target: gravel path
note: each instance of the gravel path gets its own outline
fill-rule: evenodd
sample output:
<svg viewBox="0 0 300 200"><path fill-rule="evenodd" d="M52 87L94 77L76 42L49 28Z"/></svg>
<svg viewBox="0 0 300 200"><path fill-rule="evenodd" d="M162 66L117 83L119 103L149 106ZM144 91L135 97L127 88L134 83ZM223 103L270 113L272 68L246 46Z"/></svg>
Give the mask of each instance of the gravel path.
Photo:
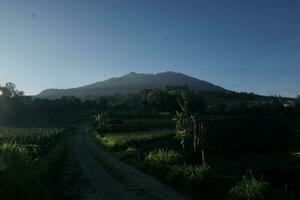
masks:
<svg viewBox="0 0 300 200"><path fill-rule="evenodd" d="M128 200L133 199L129 193L125 190L121 184L116 181L108 174L106 170L101 167L84 147L80 140L80 136L78 133L76 140L76 144L75 149L81 165L84 175L89 179L91 188L88 192L90 194L84 194L83 199L100 200Z"/></svg>
<svg viewBox="0 0 300 200"><path fill-rule="evenodd" d="M95 144L93 140L88 135L85 127L80 127L77 135L76 144L76 152L80 161L83 171L86 176L91 182L94 192L89 199L116 200L120 199L125 200L129 199L132 200L185 200L189 199L176 192L149 176L137 170L118 160L113 156L105 151ZM80 139L81 135L86 140L87 145L95 150L100 158L126 176L126 178L130 183L130 190L125 186L120 183L116 180L98 163L94 159L90 152L86 150Z"/></svg>

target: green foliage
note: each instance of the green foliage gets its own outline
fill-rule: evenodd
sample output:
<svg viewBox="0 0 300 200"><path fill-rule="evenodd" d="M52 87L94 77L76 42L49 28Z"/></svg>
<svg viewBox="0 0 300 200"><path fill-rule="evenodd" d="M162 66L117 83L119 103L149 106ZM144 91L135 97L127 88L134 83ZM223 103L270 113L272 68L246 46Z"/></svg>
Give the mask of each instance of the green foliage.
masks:
<svg viewBox="0 0 300 200"><path fill-rule="evenodd" d="M217 182L214 182L214 176L211 169L210 168L206 166L196 165L178 165L176 166L172 166L168 172L168 182L174 186L182 189L191 193L201 191L203 194L208 192L207 189L211 189L216 186Z"/></svg>
<svg viewBox="0 0 300 200"><path fill-rule="evenodd" d="M175 177L178 179L180 176L180 179L184 181L186 183L193 183L198 185L205 181L206 179L212 175L212 172L208 166L194 165L184 165L182 166L177 166L173 167L171 172L171 176Z"/></svg>
<svg viewBox="0 0 300 200"><path fill-rule="evenodd" d="M65 165L71 162L67 161L70 157L69 148L73 147L70 143L71 133L62 138L61 131L60 129L44 128L8 128L0 130L0 138L1 142L0 149L0 194L1 198L9 200L16 200L14 199L25 200L56 199L63 196L66 197L66 192L65 188L69 186L73 188L78 178L78 167L73 167L72 172L65 175L61 173L65 170ZM77 193L73 191L72 195ZM72 173L77 173L73 175Z"/></svg>
<svg viewBox="0 0 300 200"><path fill-rule="evenodd" d="M163 175L168 169L171 165L176 164L177 164L182 160L182 156L177 152L173 150L161 149L157 149L159 150L154 150L149 152L146 156L145 159L146 163L149 167L151 171L155 174L157 174L158 173Z"/></svg>
<svg viewBox="0 0 300 200"><path fill-rule="evenodd" d="M57 143L47 154L43 159L45 163L44 169L47 169L46 177L47 186L52 190L57 200L57 197L65 199L80 199L80 191L83 187L81 181L83 181L81 175L81 170L79 160L77 159L74 147L75 139L73 132L69 132L67 136L62 137Z"/></svg>
<svg viewBox="0 0 300 200"><path fill-rule="evenodd" d="M108 117L106 112L102 112L94 116L94 119L97 127L101 128L105 128L106 124L107 126Z"/></svg>
<svg viewBox="0 0 300 200"><path fill-rule="evenodd" d="M1 198L6 199L42 199L40 198L47 199L50 195L46 186L42 180L42 172L41 165L33 158L37 156L36 154L34 146L25 145L21 145L14 143L3 143L0 147L0 192Z"/></svg>
<svg viewBox="0 0 300 200"><path fill-rule="evenodd" d="M139 159L141 156L139 152L136 148L131 146L132 147L128 147L125 152L126 153L126 157L130 158L130 159L134 158L135 159Z"/></svg>
<svg viewBox="0 0 300 200"><path fill-rule="evenodd" d="M119 149L125 149L131 146L132 146L154 140L160 138L170 136L172 133L169 131L154 131L150 132L141 132L129 133L111 134L107 134L103 136L102 136L98 134L96 136L97 140L106 147L110 149L118 150Z"/></svg>
<svg viewBox="0 0 300 200"><path fill-rule="evenodd" d="M264 194L267 188L267 186L268 184L261 179L258 179L254 177L250 172L247 176L244 176L242 181L238 183L230 190L229 195L229 199L232 200L259 200L264 199Z"/></svg>
<svg viewBox="0 0 300 200"><path fill-rule="evenodd" d="M189 134L188 127L191 123L191 115L188 110L187 103L187 101L184 101L184 104L183 104L177 99L179 105L182 111L180 112L176 111L176 114L174 118L173 117L173 121L175 121L176 129L176 138L180 139L183 150L185 150L185 140L186 138Z"/></svg>

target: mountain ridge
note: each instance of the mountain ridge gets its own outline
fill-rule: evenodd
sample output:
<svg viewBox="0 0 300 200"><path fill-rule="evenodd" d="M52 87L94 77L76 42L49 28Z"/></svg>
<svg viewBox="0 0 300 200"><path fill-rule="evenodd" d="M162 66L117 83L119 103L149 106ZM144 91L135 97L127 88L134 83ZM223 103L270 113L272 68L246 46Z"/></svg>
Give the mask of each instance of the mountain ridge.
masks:
<svg viewBox="0 0 300 200"><path fill-rule="evenodd" d="M100 81L90 84L79 87L66 89L47 89L35 96L42 97L46 98L68 96L75 96L80 97L90 95L106 95L118 93L136 93L144 89L161 89L167 86L177 86L188 85L192 90L209 91L228 92L228 90L216 85L206 81L197 79L197 78L180 73L176 72L169 71L153 74L148 74L132 72L119 77L113 77L103 81Z"/></svg>

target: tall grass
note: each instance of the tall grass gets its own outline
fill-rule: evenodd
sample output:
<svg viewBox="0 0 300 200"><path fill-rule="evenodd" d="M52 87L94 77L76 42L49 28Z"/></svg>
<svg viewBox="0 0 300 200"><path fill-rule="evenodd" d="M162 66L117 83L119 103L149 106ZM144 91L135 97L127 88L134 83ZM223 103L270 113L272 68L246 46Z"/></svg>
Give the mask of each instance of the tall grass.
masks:
<svg viewBox="0 0 300 200"><path fill-rule="evenodd" d="M39 199L38 196L50 196L48 195L43 195L47 193L47 189L41 180L41 169L36 162L37 154L33 146L16 144L17 143L2 143L0 146L0 190L1 198L6 199Z"/></svg>
<svg viewBox="0 0 300 200"><path fill-rule="evenodd" d="M43 128L9 128L3 129L3 127L0 131L0 199L13 200L17 199L23 200L55 199L53 189L49 183L49 175L51 170L50 165L50 159L45 159L45 157L57 144L59 140L58 135L60 138L61 129ZM55 154L57 158L58 156L63 157L59 154ZM58 165L56 161L54 165Z"/></svg>
<svg viewBox="0 0 300 200"><path fill-rule="evenodd" d="M154 150L149 152L145 158L145 161L151 165L154 166L178 164L182 157L179 153L173 150L163 149L157 149L159 150Z"/></svg>
<svg viewBox="0 0 300 200"><path fill-rule="evenodd" d="M264 194L267 188L267 184L268 185L264 180L255 178L250 171L248 174L249 175L243 176L243 180L235 185L230 191L229 194L229 199L232 200L260 200L264 199Z"/></svg>

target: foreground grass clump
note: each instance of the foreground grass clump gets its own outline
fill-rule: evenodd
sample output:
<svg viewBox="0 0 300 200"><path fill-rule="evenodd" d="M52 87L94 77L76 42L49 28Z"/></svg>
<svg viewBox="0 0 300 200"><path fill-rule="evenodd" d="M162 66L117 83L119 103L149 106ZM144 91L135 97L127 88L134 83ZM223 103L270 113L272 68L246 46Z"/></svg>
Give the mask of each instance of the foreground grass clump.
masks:
<svg viewBox="0 0 300 200"><path fill-rule="evenodd" d="M147 163L153 166L168 165L175 164L179 162L182 158L182 156L177 152L173 150L161 149L157 149L159 150L154 150L149 152L146 157L145 159Z"/></svg>
<svg viewBox="0 0 300 200"><path fill-rule="evenodd" d="M249 175L243 177L243 180L235 185L230 191L229 194L229 199L232 200L260 200L264 199L264 194L267 188L267 183L265 182L261 179L260 180L256 178L250 173Z"/></svg>
<svg viewBox="0 0 300 200"><path fill-rule="evenodd" d="M208 166L204 166L188 165L185 165L181 166L176 166L172 168L171 173L172 177L180 178L182 180L187 183L195 183L199 184L203 182L212 175L212 172Z"/></svg>
<svg viewBox="0 0 300 200"><path fill-rule="evenodd" d="M41 129L14 129L10 129L0 130L0 199L11 200L30 200L75 199L79 199L79 180L81 171L73 149L75 136L71 130L64 133L45 128Z"/></svg>
<svg viewBox="0 0 300 200"><path fill-rule="evenodd" d="M41 168L39 168L40 165L36 161L36 152L32 150L32 146L16 144L17 143L4 143L0 145L0 190L1 198L6 199L38 199L41 197L45 197L44 199L50 198L49 192L46 186L42 181L43 177L43 173Z"/></svg>
<svg viewBox="0 0 300 200"><path fill-rule="evenodd" d="M139 152L136 148L131 146L132 147L128 147L125 152L126 157L129 159L140 159L141 156Z"/></svg>
<svg viewBox="0 0 300 200"><path fill-rule="evenodd" d="M205 166L195 165L181 165L177 166L172 166L168 174L168 182L169 182L174 186L182 189L189 192L198 191L202 189L206 189L212 185L213 185L214 176L213 175L212 171L209 167Z"/></svg>
<svg viewBox="0 0 300 200"><path fill-rule="evenodd" d="M155 175L153 176L162 177L168 174L172 166L175 165L179 164L182 159L182 156L177 152L173 150L163 149L160 149L151 151L146 155L145 160L145 167L149 173Z"/></svg>

